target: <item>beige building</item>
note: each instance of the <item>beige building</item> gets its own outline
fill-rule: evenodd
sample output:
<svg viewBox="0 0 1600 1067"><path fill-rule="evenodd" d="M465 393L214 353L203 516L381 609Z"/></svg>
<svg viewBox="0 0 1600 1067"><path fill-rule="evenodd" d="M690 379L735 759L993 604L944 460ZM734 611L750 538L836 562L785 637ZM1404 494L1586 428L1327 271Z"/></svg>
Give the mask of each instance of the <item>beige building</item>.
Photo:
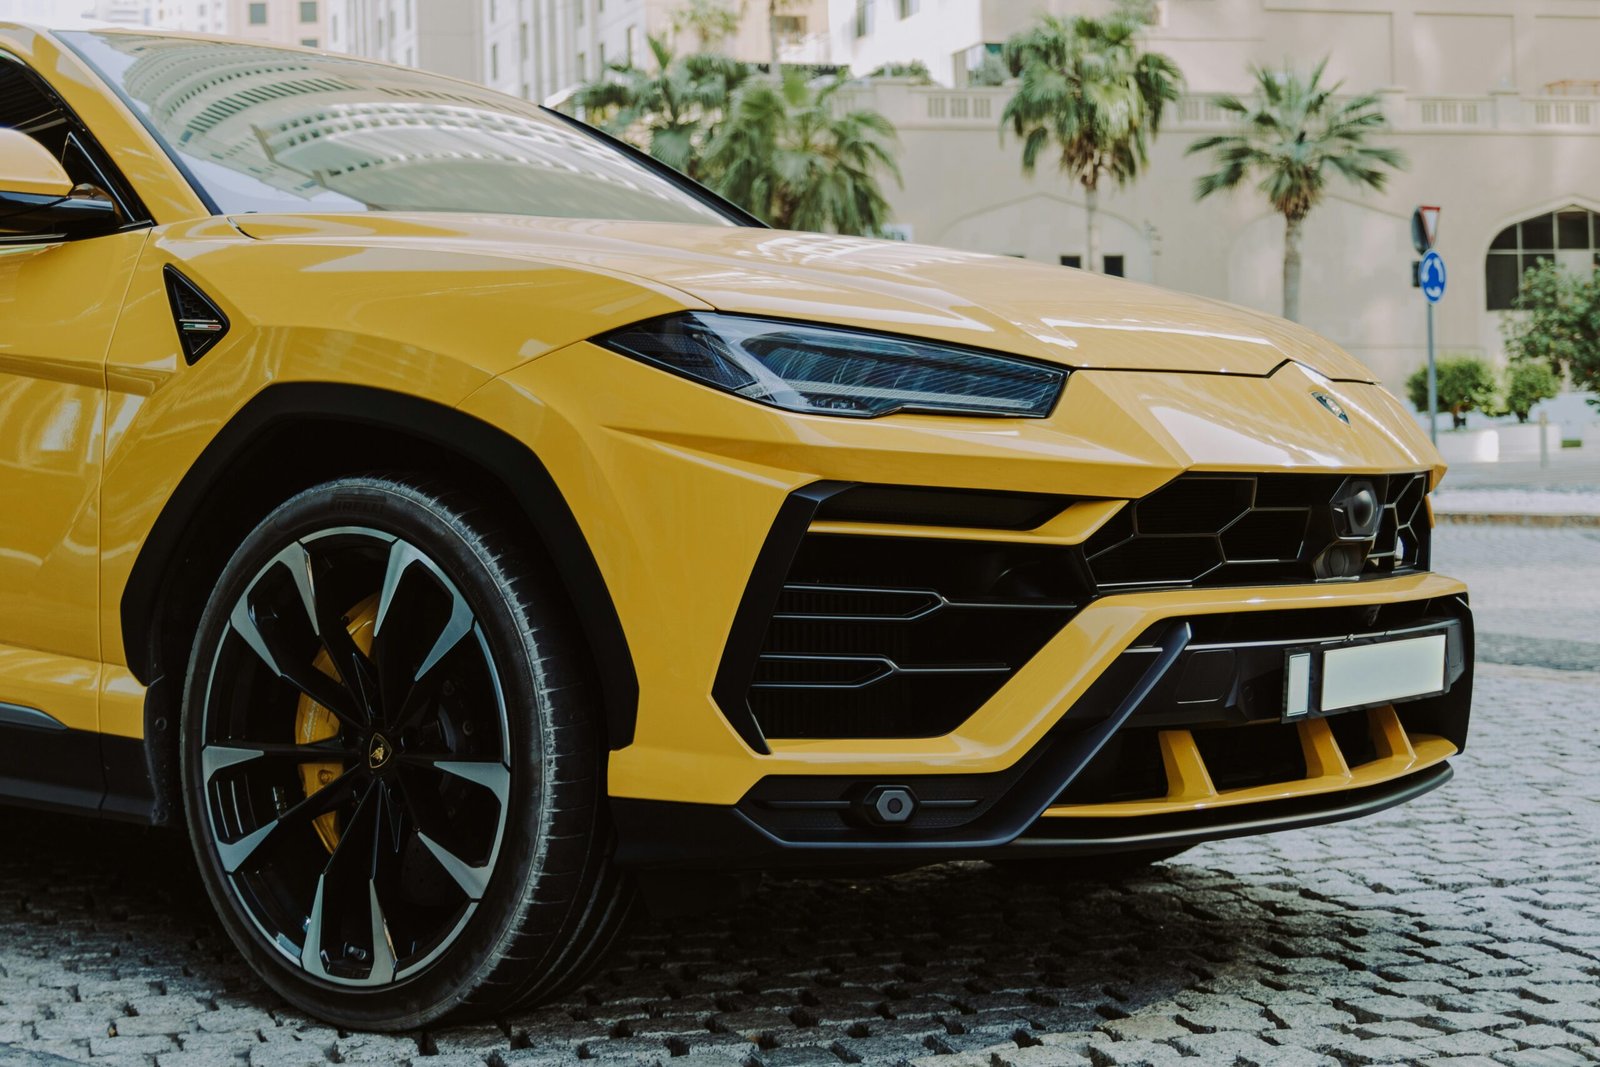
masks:
<svg viewBox="0 0 1600 1067"><path fill-rule="evenodd" d="M101 0L101 4L119 4L143 7L147 24L158 28L188 32L219 34L266 43L322 48L327 45L326 0Z"/></svg>
<svg viewBox="0 0 1600 1067"><path fill-rule="evenodd" d="M533 100L557 99L614 62L648 63L647 36L661 36L688 50L697 44L692 32L676 34L673 17L685 8L689 0L329 0L330 48L414 66L488 85ZM828 46L826 0L779 0L775 17L782 62L826 62ZM770 58L769 0L726 0L731 10L742 11L737 32L719 46L729 54L752 62Z"/></svg>
<svg viewBox="0 0 1600 1067"><path fill-rule="evenodd" d="M1388 140L1407 154L1411 165L1377 195L1334 182L1307 224L1301 319L1339 342L1395 386L1425 358L1423 298L1411 285L1410 214L1418 203L1442 206L1439 248L1450 270L1448 293L1436 311L1440 349L1500 353L1499 315L1513 294L1520 269L1545 257L1585 266L1600 260L1600 116L1600 0L1388 0L1380 5L1351 0L1165 0L1148 42L1180 63L1191 90L1162 129L1146 176L1130 188L1101 193L1103 244L1108 269L1142 280L1275 312L1281 307L1282 220L1251 190L1194 203L1192 185L1206 163L1183 152L1199 136L1228 128L1207 93L1248 90L1248 64L1311 63L1328 55L1329 73L1350 91L1378 90L1394 130ZM889 191L896 218L909 240L1074 264L1085 244L1081 189L1046 165L1031 179L1020 174L1020 143L999 133L999 118L1010 89L963 87L967 71L1043 6L1059 10L1089 5L1020 3L1013 0L832 0L834 58L860 71L891 59L922 59L942 86L879 82L858 90L854 100L881 109L900 130L904 187Z"/></svg>

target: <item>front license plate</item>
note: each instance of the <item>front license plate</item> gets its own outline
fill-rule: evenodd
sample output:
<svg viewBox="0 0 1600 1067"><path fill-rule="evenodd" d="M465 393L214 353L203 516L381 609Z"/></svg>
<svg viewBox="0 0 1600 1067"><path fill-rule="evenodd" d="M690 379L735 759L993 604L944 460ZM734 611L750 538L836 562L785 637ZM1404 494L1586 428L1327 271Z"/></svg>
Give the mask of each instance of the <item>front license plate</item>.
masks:
<svg viewBox="0 0 1600 1067"><path fill-rule="evenodd" d="M1394 701L1442 692L1446 689L1447 637L1441 633L1397 640L1378 641L1316 649L1292 649L1286 654L1284 718L1291 720L1348 709L1380 705Z"/></svg>

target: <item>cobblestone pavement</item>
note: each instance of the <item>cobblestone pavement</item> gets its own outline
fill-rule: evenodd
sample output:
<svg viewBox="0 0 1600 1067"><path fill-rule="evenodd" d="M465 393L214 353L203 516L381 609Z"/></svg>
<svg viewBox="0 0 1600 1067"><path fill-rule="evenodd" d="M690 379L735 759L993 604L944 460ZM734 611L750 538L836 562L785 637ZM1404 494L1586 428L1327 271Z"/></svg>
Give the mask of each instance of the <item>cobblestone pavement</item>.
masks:
<svg viewBox="0 0 1600 1067"><path fill-rule="evenodd" d="M769 881L747 902L716 917L646 924L589 989L567 1001L489 1024L395 1037L340 1033L285 1007L249 976L215 922L179 835L21 813L0 817L0 1067L36 1067L65 1060L150 1067L414 1062L419 1067L666 1063L684 1067L916 1064L938 1067L1069 1065L1437 1063L1539 1067L1600 1061L1600 777L1595 774L1600 673L1490 664L1480 671L1472 742L1452 783L1411 805L1353 823L1199 847L1122 884L1024 881L978 863L956 863L876 880ZM1534 541L1563 531L1518 531L1510 542L1458 540L1451 530L1440 567L1480 570L1478 600L1489 631L1522 624L1492 605L1518 585L1494 592L1494 559L1517 565L1544 551L1552 564L1587 545ZM1561 590L1545 591L1551 613L1567 611Z"/></svg>

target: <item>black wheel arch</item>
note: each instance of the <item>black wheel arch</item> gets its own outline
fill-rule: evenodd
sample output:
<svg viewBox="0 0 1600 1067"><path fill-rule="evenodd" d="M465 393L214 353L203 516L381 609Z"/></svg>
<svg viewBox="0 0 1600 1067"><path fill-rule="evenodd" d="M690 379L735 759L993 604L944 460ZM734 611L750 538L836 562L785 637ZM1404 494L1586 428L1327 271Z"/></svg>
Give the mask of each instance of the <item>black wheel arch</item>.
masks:
<svg viewBox="0 0 1600 1067"><path fill-rule="evenodd" d="M447 406L415 396L372 387L337 383L281 383L268 386L250 400L213 438L179 482L140 548L120 602L121 631L129 669L146 686L145 747L154 794L150 820L163 825L173 820L176 792L176 709L184 664L171 654L181 639L185 590L191 597L208 570L215 577L216 539L257 521L291 493L330 478L371 468L376 461L412 458L445 474L474 481L517 514L555 563L594 660L604 707L607 745L614 750L632 743L639 688L631 655L612 597L574 514L547 469L532 449L495 426ZM370 459L362 450L339 447L347 441L375 442ZM340 459L306 458L339 451Z"/></svg>

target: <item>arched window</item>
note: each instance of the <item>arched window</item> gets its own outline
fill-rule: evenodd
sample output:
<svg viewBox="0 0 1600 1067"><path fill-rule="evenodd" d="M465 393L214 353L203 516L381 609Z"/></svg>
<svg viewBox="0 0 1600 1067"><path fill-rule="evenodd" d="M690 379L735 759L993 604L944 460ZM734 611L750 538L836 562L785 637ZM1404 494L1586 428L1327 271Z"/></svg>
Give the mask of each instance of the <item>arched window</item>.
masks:
<svg viewBox="0 0 1600 1067"><path fill-rule="evenodd" d="M1486 258L1486 302L1488 310L1507 310L1513 307L1523 273L1543 262L1556 261L1569 270L1592 270L1600 266L1600 216L1585 209L1573 207L1533 217L1507 227L1494 238Z"/></svg>

